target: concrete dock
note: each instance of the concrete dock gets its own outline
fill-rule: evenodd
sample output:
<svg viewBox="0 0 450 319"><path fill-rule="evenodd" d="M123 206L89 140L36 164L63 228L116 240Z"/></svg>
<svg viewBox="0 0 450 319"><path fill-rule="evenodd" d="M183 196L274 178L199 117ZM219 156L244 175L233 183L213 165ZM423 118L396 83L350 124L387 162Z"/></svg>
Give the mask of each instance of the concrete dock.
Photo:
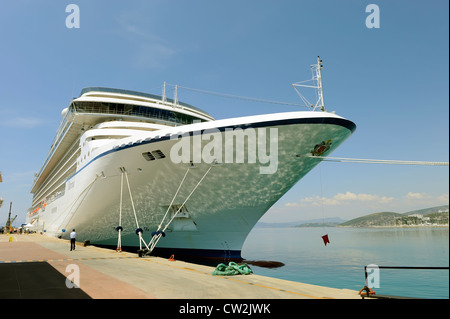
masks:
<svg viewBox="0 0 450 319"><path fill-rule="evenodd" d="M137 254L122 252L91 246L84 246L78 242L74 251L70 251L69 241L36 234L8 235L4 234L0 236L0 283L0 298L19 299L47 298L106 299L259 299L361 299L357 291L331 288L272 278L255 274L231 276L213 276L214 267L195 264L176 260L172 261L163 258L151 256L139 258Z"/></svg>

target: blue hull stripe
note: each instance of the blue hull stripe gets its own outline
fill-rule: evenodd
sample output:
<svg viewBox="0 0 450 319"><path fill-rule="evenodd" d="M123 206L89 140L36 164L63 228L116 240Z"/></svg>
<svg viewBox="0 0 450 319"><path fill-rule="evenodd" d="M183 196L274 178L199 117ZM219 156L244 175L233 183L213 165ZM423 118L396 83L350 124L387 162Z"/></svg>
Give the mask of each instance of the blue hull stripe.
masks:
<svg viewBox="0 0 450 319"><path fill-rule="evenodd" d="M311 118L291 119L271 121L261 122L256 123L239 125L218 127L213 129L223 132L227 129L233 129L240 128L244 129L249 128L253 128L277 126L285 125L304 124L330 124L335 125L342 126L348 129L352 132L356 129L356 125L352 122L348 120L340 118L328 118ZM171 135L178 135L176 134L167 134L167 135L149 140L141 141L137 143L129 144L119 147L113 149L105 152L97 156L90 161L78 171L73 175L66 180L66 182L75 176L90 164L98 159L111 153L146 144L149 144L167 140L170 140ZM201 131L193 131L191 132L187 132L191 135L201 133ZM208 129L204 130L208 132Z"/></svg>

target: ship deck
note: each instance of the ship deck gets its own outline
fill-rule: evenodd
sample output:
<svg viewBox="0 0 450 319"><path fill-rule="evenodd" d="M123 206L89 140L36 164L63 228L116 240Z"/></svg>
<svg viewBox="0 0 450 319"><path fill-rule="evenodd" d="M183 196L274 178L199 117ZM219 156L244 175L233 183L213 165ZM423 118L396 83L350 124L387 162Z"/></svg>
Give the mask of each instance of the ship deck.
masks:
<svg viewBox="0 0 450 319"><path fill-rule="evenodd" d="M214 267L179 261L175 257L175 261L153 256L139 258L137 254L116 251L77 243L75 251L70 251L69 241L36 234L8 235L0 235L0 283L0 298L19 299L65 298L116 299L179 299L185 301L191 299L239 299L241 303L245 299L259 300L264 299L361 299L357 291L338 289L272 278L256 274L232 276L213 276ZM79 288L67 288L66 283L67 278L79 281Z"/></svg>

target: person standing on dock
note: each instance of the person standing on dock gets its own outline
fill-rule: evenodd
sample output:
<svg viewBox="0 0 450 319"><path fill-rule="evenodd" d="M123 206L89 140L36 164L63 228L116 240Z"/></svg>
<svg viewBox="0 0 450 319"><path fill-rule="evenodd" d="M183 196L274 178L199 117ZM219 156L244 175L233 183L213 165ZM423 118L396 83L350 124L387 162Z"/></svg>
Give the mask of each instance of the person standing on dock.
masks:
<svg viewBox="0 0 450 319"><path fill-rule="evenodd" d="M74 228L73 230L70 234L70 240L71 246L70 251L75 250L75 245L76 233Z"/></svg>

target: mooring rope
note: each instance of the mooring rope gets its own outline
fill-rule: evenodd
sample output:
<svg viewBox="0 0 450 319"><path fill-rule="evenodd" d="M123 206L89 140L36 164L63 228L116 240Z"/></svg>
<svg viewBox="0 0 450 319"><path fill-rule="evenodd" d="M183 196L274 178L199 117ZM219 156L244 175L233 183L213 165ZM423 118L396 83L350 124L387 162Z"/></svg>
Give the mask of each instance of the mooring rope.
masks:
<svg viewBox="0 0 450 319"><path fill-rule="evenodd" d="M165 214L161 222L158 227L157 231L159 231L160 230L165 219L175 199L178 194L181 187L184 182L187 175L190 169L190 167L188 167L184 176L174 196L173 197L171 202L168 208L167 209Z"/></svg>
<svg viewBox="0 0 450 319"><path fill-rule="evenodd" d="M171 202L167 209L165 214L159 225L157 231L154 233L157 233L157 236L152 236L152 237L148 245L148 247L149 245L152 251L153 249L153 247L157 244L154 242L157 242L162 234L162 233L158 232L161 230L162 225L165 220L167 215L170 210L175 199L178 194L181 187L184 182L187 175L190 169L190 167L188 167L184 176L174 196L173 197Z"/></svg>
<svg viewBox="0 0 450 319"><path fill-rule="evenodd" d="M449 166L449 162L440 162L418 161L414 161L392 160L366 159L349 158L329 157L309 155L303 156L298 154L297 157L305 157L319 159L324 161L335 162L361 163L376 164L386 164L409 165L417 165L440 166Z"/></svg>
<svg viewBox="0 0 450 319"><path fill-rule="evenodd" d="M123 190L123 181L124 171L122 171L121 176L120 198L119 217L119 224L117 228L118 234L118 242L116 250L117 252L121 252L122 251L121 244L121 232L123 229L121 223L122 225L122 208Z"/></svg>
<svg viewBox="0 0 450 319"><path fill-rule="evenodd" d="M181 210L186 203L201 183L212 168L214 166L210 166L206 172L188 196L183 203L178 209L176 213L172 216L171 220L166 225L163 231L165 231L176 216Z"/></svg>
<svg viewBox="0 0 450 319"><path fill-rule="evenodd" d="M213 166L210 166L209 168L190 193L182 204L178 209L173 215L169 222L166 225L162 231L157 234L155 240L151 239L152 244L147 254L150 254L153 250L164 232L166 231L170 224L177 215L181 210L192 195L204 179L208 173L209 173Z"/></svg>
<svg viewBox="0 0 450 319"><path fill-rule="evenodd" d="M136 233L139 237L139 240L140 250L142 250L142 242L144 243L148 250L149 248L143 238L142 235L143 230L139 227L138 219L137 216L132 195L130 186L126 170L124 169L123 168L123 172L125 175L129 192L131 202L134 215L136 223L137 228Z"/></svg>

